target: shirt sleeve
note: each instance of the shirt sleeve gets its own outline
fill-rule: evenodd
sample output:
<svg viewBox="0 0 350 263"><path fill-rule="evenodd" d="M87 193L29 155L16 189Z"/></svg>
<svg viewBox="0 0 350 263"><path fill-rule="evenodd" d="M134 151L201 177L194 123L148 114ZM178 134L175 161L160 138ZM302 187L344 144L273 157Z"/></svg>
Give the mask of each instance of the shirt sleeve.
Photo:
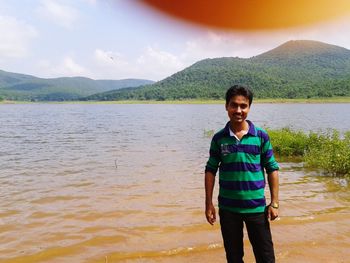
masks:
<svg viewBox="0 0 350 263"><path fill-rule="evenodd" d="M216 175L219 165L221 161L220 154L220 149L217 143L213 138L211 142L209 154L209 158L208 160L205 168L205 172L209 171Z"/></svg>
<svg viewBox="0 0 350 263"><path fill-rule="evenodd" d="M262 163L267 173L270 173L276 170L279 170L279 166L276 160L275 159L273 152L273 150L269 137L266 132L266 135L263 141L261 155Z"/></svg>

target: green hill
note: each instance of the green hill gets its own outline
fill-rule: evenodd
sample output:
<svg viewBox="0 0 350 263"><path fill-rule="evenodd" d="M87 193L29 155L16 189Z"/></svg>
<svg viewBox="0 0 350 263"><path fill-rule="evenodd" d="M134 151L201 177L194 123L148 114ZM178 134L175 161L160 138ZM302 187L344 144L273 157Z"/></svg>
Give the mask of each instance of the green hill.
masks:
<svg viewBox="0 0 350 263"><path fill-rule="evenodd" d="M81 77L68 77L47 79L39 78L33 76L15 73L12 73L0 70L0 97L11 100L23 100L46 101L52 101L75 100L96 93L128 87L133 87L152 83L154 82L149 80L135 79L111 80L97 80Z"/></svg>
<svg viewBox="0 0 350 263"><path fill-rule="evenodd" d="M222 98L227 88L236 83L248 85L252 88L257 98L301 98L343 96L350 96L350 50L340 47L316 41L299 40L297 41L289 41L276 48L257 56L245 59L228 57L202 60L183 70L163 80L150 85L133 88L122 89L93 95L84 99L89 100L126 100L130 99L145 100L212 99Z"/></svg>

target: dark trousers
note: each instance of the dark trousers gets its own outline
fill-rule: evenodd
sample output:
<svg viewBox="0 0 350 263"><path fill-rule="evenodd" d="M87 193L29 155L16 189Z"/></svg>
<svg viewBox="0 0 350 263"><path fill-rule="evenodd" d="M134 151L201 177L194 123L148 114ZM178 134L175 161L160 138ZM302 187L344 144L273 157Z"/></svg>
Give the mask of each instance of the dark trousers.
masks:
<svg viewBox="0 0 350 263"><path fill-rule="evenodd" d="M245 223L251 245L252 245L255 257L257 263L275 263L275 258L273 245L269 222L266 213L243 214L235 213L221 209L219 211L221 228L227 260L228 263L243 263L244 250L243 243L243 222Z"/></svg>

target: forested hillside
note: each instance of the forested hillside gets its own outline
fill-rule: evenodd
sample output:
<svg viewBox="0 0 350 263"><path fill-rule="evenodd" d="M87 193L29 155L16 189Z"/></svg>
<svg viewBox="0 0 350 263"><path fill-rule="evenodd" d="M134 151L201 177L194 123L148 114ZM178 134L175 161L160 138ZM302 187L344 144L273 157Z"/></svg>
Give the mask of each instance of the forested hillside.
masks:
<svg viewBox="0 0 350 263"><path fill-rule="evenodd" d="M89 96L84 100L127 100L131 99L144 100L211 99L217 99L222 98L227 88L235 83L244 84L250 86L258 98L301 98L343 96L350 96L350 51L344 48L315 41L300 40L298 41L289 41L274 49L260 55L246 59L229 57L223 58L206 59L198 62L187 68L163 80L150 85L133 88L122 89Z"/></svg>
<svg viewBox="0 0 350 263"><path fill-rule="evenodd" d="M96 80L80 77L69 77L46 79L34 77L34 76L8 72L0 70L0 97L9 100L21 100L44 101L53 101L76 100L82 97L88 96L95 93L118 89L128 87L133 87L153 83L153 81L148 80L134 79L112 80Z"/></svg>

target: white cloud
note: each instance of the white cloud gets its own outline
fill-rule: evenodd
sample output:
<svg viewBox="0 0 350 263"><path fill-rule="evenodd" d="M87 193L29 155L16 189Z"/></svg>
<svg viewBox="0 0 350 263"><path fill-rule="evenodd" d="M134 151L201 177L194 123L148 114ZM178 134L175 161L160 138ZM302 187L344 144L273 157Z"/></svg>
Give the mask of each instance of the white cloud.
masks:
<svg viewBox="0 0 350 263"><path fill-rule="evenodd" d="M220 32L219 33L211 31L204 35L187 41L184 50L179 56L182 62L187 65L194 63L200 60L208 58L227 57L236 57L247 58L262 53L279 44L279 42L274 39L263 37L263 33L248 33L242 34L238 33Z"/></svg>
<svg viewBox="0 0 350 263"><path fill-rule="evenodd" d="M153 47L147 47L142 54L133 59L132 58L126 59L121 53L113 51L105 51L101 49L95 49L94 56L96 70L93 78L109 78L113 79L128 78L141 78L159 80L176 72L184 68L184 66L176 56L168 52L157 49Z"/></svg>
<svg viewBox="0 0 350 263"><path fill-rule="evenodd" d="M184 65L177 56L171 53L151 47L147 47L144 54L139 57L136 62L136 65L139 71L143 71L147 74L156 75L169 75L174 73L182 69L183 69Z"/></svg>
<svg viewBox="0 0 350 263"><path fill-rule="evenodd" d="M67 72L67 74L72 75L84 75L86 72L85 68L77 64L73 59L69 57L65 57L62 63L62 64L61 68L63 72Z"/></svg>
<svg viewBox="0 0 350 263"><path fill-rule="evenodd" d="M203 37L190 40L184 43L182 51L176 54L175 53L163 50L157 47L151 46L146 47L141 54L136 55L136 58L127 58L118 52L112 51L107 51L100 49L96 49L94 53L94 58L95 64L92 66L94 74L93 78L109 78L113 79L128 78L142 78L156 80L161 80L185 68L202 59L209 58L236 56L241 56L244 52L247 57L257 54L255 49L252 55L252 50L251 46L246 46L246 43L242 37L231 36L233 34L219 34L210 32ZM258 45L261 52L269 50Z"/></svg>
<svg viewBox="0 0 350 263"><path fill-rule="evenodd" d="M61 76L64 77L85 76L90 76L91 74L89 70L75 62L73 58L69 56L65 56L58 64L54 64L48 60L41 60L38 64L39 71L41 72L41 77L50 77L48 78Z"/></svg>
<svg viewBox="0 0 350 263"><path fill-rule="evenodd" d="M38 34L34 27L24 22L13 17L7 16L0 16L0 57L20 58L26 56L30 53L29 51L29 47L31 40L35 38Z"/></svg>
<svg viewBox="0 0 350 263"><path fill-rule="evenodd" d="M101 49L96 49L95 52L94 56L97 62L101 66L111 67L115 67L117 65L124 64L126 63L123 59L121 54L117 52L109 51L105 51Z"/></svg>
<svg viewBox="0 0 350 263"><path fill-rule="evenodd" d="M126 60L123 55L118 52L112 51L107 51L100 49L96 49L93 55L93 59L94 63L92 66L94 69L94 74L90 77L97 79L113 79L132 78L136 76L136 70L133 66L131 61Z"/></svg>
<svg viewBox="0 0 350 263"><path fill-rule="evenodd" d="M74 23L78 20L79 16L79 11L71 6L59 3L57 1L49 0L42 0L40 5L37 10L38 14L45 19L54 23L57 25L70 29L74 27Z"/></svg>

